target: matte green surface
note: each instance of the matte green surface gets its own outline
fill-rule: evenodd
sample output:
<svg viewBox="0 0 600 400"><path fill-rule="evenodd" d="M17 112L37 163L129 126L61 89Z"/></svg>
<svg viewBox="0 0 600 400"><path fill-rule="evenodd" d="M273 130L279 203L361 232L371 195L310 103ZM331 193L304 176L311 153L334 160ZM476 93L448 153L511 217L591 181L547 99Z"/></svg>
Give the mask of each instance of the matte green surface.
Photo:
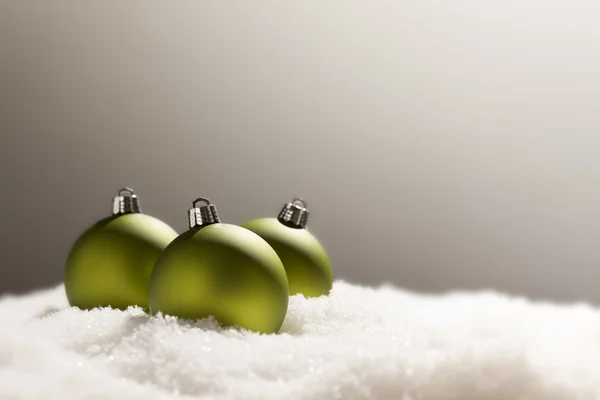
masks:
<svg viewBox="0 0 600 400"><path fill-rule="evenodd" d="M222 325L229 326L235 325L254 331L265 333L278 333L286 314L289 297L287 278L282 263L273 249L257 235L238 226L218 223L187 231L181 235L162 253L153 270L149 293L149 303L151 314L159 312L187 319L200 319L213 315Z"/></svg>
<svg viewBox="0 0 600 400"><path fill-rule="evenodd" d="M308 230L287 227L274 218L263 218L250 221L241 226L256 233L268 242L277 253L284 265L288 279L290 295L301 293L307 297L316 297L329 294L333 283L333 274L330 261L325 251L316 238Z"/></svg>
<svg viewBox="0 0 600 400"><path fill-rule="evenodd" d="M74 244L68 257L65 270L65 288L70 305L85 309L107 306L120 309L125 309L133 304L147 309L148 303L148 284L153 266L160 253L177 235L176 231L160 220L144 214L137 213L109 217L98 222L83 233Z"/></svg>

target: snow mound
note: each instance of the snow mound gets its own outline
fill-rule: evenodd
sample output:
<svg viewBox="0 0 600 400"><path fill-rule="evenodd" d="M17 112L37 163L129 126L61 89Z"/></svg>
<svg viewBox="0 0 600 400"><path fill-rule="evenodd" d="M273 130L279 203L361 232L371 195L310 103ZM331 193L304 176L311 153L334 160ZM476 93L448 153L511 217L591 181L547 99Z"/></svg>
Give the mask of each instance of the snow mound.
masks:
<svg viewBox="0 0 600 400"><path fill-rule="evenodd" d="M288 314L279 335L262 335L231 328L221 328L213 319L191 322L169 317L150 317L137 308L120 311L109 309L85 311L69 307L62 286L17 297L5 297L0 300L0 395L1 400L58 399L121 399L261 399L397 399L402 400L457 399L600 399L600 311L584 304L563 305L536 302L492 292L447 294L438 296L410 293L388 286L368 288L337 281L330 296L312 299L295 296L291 298Z"/></svg>

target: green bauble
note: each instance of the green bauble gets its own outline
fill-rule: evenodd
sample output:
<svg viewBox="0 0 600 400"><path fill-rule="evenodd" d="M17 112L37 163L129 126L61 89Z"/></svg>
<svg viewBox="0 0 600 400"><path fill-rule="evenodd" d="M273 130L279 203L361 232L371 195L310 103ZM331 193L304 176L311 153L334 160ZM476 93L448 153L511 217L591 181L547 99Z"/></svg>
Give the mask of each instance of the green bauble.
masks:
<svg viewBox="0 0 600 400"><path fill-rule="evenodd" d="M148 309L148 285L153 266L161 251L178 235L171 227L156 218L141 213L137 198L130 189L124 189L118 193L128 191L131 195L115 197L113 215L98 222L85 231L77 240L70 251L66 264L64 285L69 303L82 309L89 309L108 306L118 309L125 309L130 306L138 306Z"/></svg>
<svg viewBox="0 0 600 400"><path fill-rule="evenodd" d="M288 280L290 296L300 293L307 297L316 297L329 294L332 288L333 280L333 274L330 261L325 251L319 242L306 228L308 213L305 207L305 203L297 199L285 205L278 218L266 218L256 219L245 223L241 226L254 232L266 240L279 256L285 268ZM298 201L302 203L302 206L297 205Z"/></svg>
<svg viewBox="0 0 600 400"><path fill-rule="evenodd" d="M262 333L275 333L279 331L286 315L289 295L287 277L281 261L273 249L256 234L238 226L220 223L216 209L208 200L202 198L194 201L190 214L190 230L182 234L167 247L156 262L151 278L149 292L149 305L151 313L161 313L187 319L200 319L212 316L223 325L240 327ZM197 209L195 204L203 200L208 204Z"/></svg>

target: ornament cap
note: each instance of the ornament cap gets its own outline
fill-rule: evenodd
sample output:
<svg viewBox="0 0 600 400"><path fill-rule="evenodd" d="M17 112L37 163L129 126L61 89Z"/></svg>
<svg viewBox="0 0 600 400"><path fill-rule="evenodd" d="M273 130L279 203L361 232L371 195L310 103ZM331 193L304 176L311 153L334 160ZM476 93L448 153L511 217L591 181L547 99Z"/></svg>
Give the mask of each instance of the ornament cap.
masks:
<svg viewBox="0 0 600 400"><path fill-rule="evenodd" d="M295 198L290 202L285 205L282 209L279 214L278 219L281 223L289 227L301 229L306 227L309 213L306 207L307 205L303 199L299 198Z"/></svg>
<svg viewBox="0 0 600 400"><path fill-rule="evenodd" d="M113 209L112 211L113 215L118 215L134 213L141 213L141 209L139 199L131 188L126 187L119 190L117 194L113 200Z"/></svg>
<svg viewBox="0 0 600 400"><path fill-rule="evenodd" d="M189 229L191 229L207 225L221 222L215 205L211 203L209 199L200 197L192 202L192 207L188 213L188 223ZM207 203L199 207L196 205L201 202Z"/></svg>

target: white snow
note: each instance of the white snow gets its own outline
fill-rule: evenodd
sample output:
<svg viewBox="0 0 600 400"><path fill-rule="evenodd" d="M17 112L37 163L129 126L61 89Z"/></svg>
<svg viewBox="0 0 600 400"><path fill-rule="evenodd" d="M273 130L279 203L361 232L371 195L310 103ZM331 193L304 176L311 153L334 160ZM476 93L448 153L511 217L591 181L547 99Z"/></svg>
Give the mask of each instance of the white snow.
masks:
<svg viewBox="0 0 600 400"><path fill-rule="evenodd" d="M336 281L331 296L308 300L295 295L291 300L289 311L281 333L277 335L259 335L234 329L222 329L210 319L191 323L168 317L151 317L134 307L125 312L108 309L85 311L68 307L63 286L18 297L4 297L0 302L0 400L141 399L328 399L470 400L475 399L600 399L600 311L584 304L565 305L534 302L491 292L446 294L442 296L419 295L389 287L367 288Z"/></svg>

